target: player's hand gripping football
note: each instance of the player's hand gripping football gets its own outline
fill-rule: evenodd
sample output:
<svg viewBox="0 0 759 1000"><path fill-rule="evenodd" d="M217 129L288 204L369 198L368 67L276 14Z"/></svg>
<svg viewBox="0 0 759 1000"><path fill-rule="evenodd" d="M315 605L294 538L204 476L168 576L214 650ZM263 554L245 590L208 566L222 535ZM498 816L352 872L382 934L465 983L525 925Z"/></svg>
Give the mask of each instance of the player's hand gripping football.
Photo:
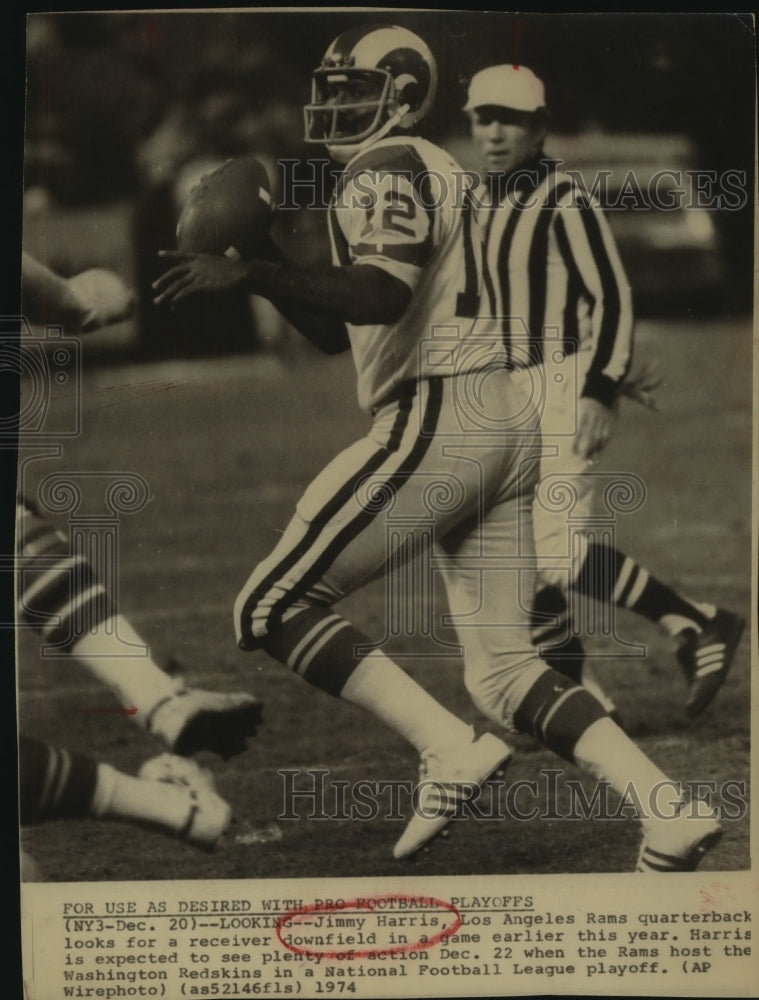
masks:
<svg viewBox="0 0 759 1000"><path fill-rule="evenodd" d="M585 460L593 460L608 442L616 416L616 409L610 409L597 400L589 397L581 397L579 401L578 418L578 430L574 444L574 452Z"/></svg>
<svg viewBox="0 0 759 1000"><path fill-rule="evenodd" d="M158 256L174 262L173 266L153 283L155 306L167 303L173 306L179 302L199 293L215 292L220 293L232 291L243 286L248 276L248 270L245 263L220 255L186 253L175 251L161 251Z"/></svg>

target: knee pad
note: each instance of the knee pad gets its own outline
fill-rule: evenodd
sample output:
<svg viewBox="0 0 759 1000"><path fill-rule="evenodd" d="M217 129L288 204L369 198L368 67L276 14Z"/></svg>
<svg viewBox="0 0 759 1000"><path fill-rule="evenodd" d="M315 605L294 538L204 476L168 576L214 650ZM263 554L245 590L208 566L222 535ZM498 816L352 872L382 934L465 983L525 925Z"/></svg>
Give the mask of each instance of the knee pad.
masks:
<svg viewBox="0 0 759 1000"><path fill-rule="evenodd" d="M574 762L574 748L580 738L591 725L608 714L599 701L580 685L552 669L543 669L533 685L522 696L515 712L514 723L517 731L531 734L547 747L568 761Z"/></svg>

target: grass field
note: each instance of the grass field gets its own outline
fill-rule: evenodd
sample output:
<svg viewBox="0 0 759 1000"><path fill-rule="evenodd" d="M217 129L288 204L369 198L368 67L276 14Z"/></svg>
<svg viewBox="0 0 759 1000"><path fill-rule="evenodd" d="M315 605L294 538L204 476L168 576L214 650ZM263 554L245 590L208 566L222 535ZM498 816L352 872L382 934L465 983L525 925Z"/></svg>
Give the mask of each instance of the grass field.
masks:
<svg viewBox="0 0 759 1000"><path fill-rule="evenodd" d="M184 663L190 683L209 688L250 690L265 700L265 726L246 752L225 764L213 756L202 756L237 818L221 849L209 856L148 831L103 822L56 822L25 831L23 840L45 875L52 880L96 880L552 872L608 872L632 870L638 834L631 822L565 819L461 821L449 837L409 864L392 861L391 849L404 821L379 817L368 822L306 818L308 802L295 803L300 819L277 819L284 807L282 770L328 769L330 779L412 780L418 765L412 749L370 717L303 684L261 652L244 654L235 647L230 612L235 595L257 560L271 549L304 487L329 457L362 433L367 423L356 407L349 359L322 359L305 352L292 356L262 355L146 365L86 364L83 379L83 427L56 458L29 461L22 486L30 491L51 471L136 472L148 482L152 495L146 508L119 521L120 605L162 660L175 656ZM659 356L666 376L659 415L625 401L617 433L603 460L603 468L635 472L648 486L645 505L617 523L620 545L662 578L693 596L748 614L750 607L751 499L751 329L748 320L705 324L647 323L639 328L639 351ZM629 732L664 770L680 779L749 781L749 640L745 636L725 688L704 717L689 723L682 714L685 688L670 641L644 620L620 615L621 636L646 646L647 656L627 659L602 636L590 637L587 649L599 657L597 671L617 701ZM25 631L19 638L20 719L23 730L133 771L162 748L124 716L80 711L116 705L111 695L71 661L40 659L35 636ZM424 658L425 644L405 638L396 649L404 666L450 708L485 730L464 689L459 661ZM567 810L566 780L581 774L526 738L519 738L506 780L539 779L541 770L565 766L554 805L559 816ZM734 870L749 867L748 817L727 823L724 841L703 863L706 870ZM345 602L344 613L372 635L381 635L384 587L378 583ZM51 427L68 412L70 397L63 391L51 400ZM325 811L335 812L334 796L327 795Z"/></svg>

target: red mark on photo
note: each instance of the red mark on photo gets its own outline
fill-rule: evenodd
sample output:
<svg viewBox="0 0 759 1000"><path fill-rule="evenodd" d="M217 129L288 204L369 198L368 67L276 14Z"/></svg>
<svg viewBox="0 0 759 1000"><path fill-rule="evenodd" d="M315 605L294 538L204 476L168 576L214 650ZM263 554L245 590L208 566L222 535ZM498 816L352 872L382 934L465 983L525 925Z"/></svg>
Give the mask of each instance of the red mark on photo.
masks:
<svg viewBox="0 0 759 1000"><path fill-rule="evenodd" d="M520 60L519 56L521 28L521 18L516 18L514 22L513 47L513 69L518 70L520 67Z"/></svg>
<svg viewBox="0 0 759 1000"><path fill-rule="evenodd" d="M701 898L701 904L699 910L701 914L709 912L726 909L737 902L728 885L722 882L714 881L707 887L703 887L699 889L699 894Z"/></svg>
<svg viewBox="0 0 759 1000"><path fill-rule="evenodd" d="M341 960L369 959L392 954L399 955L428 950L457 932L462 924L461 914L452 903L426 896L411 896L404 894L388 894L348 900L326 900L293 909L282 915L277 922L276 935L283 947L306 958ZM416 918L413 925L417 929L421 925L429 929L431 933L423 933L417 941L399 943L393 940L396 930L408 926L396 918L412 915ZM346 911L364 915L371 929L363 930L365 922L357 932L345 916ZM373 946L368 949L363 947L367 937L371 937ZM379 936L389 939L381 944L377 943L378 931L384 932ZM389 927L375 918L381 917L389 918ZM351 946L348 936L361 946L360 950ZM333 944L340 944L341 939L347 943L336 950ZM445 922L441 929L438 922L442 913Z"/></svg>

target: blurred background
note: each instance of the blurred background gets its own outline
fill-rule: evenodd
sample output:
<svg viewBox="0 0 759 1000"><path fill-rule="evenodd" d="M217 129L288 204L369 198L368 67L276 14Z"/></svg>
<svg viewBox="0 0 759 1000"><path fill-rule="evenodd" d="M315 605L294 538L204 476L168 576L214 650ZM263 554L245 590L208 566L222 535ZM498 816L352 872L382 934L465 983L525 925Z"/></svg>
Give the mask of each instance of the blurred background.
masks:
<svg viewBox="0 0 759 1000"><path fill-rule="evenodd" d="M23 247L66 276L89 266L111 266L136 284L140 303L136 321L98 336L87 349L153 357L281 348L289 343L288 330L259 299L244 314L208 317L189 312L170 316L153 308L148 288L158 272L157 249L173 247L176 222L185 198L200 177L228 157L251 153L264 159L277 186L276 159L323 155L317 147L304 147L302 107L310 93L310 73L335 35L359 22L396 21L420 33L436 55L440 71L439 99L424 132L450 149L464 166L472 165L462 106L469 77L494 62L520 62L544 79L554 124L548 151L582 172L589 186L599 171L608 170L609 216L634 290L638 315L691 317L747 313L751 310L753 271L754 39L748 23L735 15L654 14L532 15L443 12L322 12L306 9L287 13L227 12L32 14L27 21L27 83ZM628 179L631 171L641 190L662 170L678 172L685 185L688 171L710 172L697 204L673 212L640 205ZM274 232L286 251L301 264L327 259L324 212L284 212Z"/></svg>

